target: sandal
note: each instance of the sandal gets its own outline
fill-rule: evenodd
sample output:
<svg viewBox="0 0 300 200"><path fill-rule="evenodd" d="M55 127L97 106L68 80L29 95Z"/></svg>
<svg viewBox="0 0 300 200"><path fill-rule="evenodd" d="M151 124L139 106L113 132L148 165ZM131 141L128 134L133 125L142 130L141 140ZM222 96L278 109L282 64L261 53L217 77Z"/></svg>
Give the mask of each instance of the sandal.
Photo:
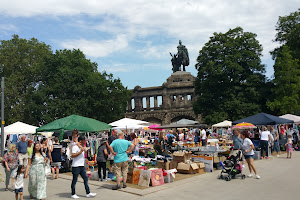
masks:
<svg viewBox="0 0 300 200"><path fill-rule="evenodd" d="M5 188L5 191L8 191L8 188Z"/></svg>

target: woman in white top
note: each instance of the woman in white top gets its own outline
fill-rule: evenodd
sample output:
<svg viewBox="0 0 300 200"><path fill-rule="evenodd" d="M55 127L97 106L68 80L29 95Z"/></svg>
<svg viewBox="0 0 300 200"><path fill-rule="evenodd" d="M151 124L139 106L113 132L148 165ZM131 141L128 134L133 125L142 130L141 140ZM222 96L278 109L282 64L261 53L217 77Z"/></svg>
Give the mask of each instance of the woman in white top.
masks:
<svg viewBox="0 0 300 200"><path fill-rule="evenodd" d="M253 152L254 146L252 142L249 138L249 134L250 135L248 131L243 131L241 135L241 137L243 140L242 151L243 149L243 154L245 158L249 168L250 174L248 176L249 178L253 176L252 174L252 170L255 174L257 179L260 179L260 177L257 173L256 169L254 165L253 160L254 150Z"/></svg>
<svg viewBox="0 0 300 200"><path fill-rule="evenodd" d="M270 131L268 131L267 127L264 126L263 128L263 132L261 132L260 142L261 152L261 159L265 158L264 157L264 150L266 153L266 159L269 159L269 154L268 150L269 142L271 139L270 133L271 135Z"/></svg>

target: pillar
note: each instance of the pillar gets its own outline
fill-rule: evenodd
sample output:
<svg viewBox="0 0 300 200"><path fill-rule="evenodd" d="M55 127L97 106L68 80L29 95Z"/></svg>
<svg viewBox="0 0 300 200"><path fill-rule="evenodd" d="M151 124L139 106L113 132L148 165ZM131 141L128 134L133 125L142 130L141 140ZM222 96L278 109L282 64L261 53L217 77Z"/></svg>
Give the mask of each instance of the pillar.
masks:
<svg viewBox="0 0 300 200"><path fill-rule="evenodd" d="M128 106L128 111L132 111L132 99L130 99Z"/></svg>
<svg viewBox="0 0 300 200"><path fill-rule="evenodd" d="M157 96L154 96L154 108L157 108L158 107Z"/></svg>
<svg viewBox="0 0 300 200"><path fill-rule="evenodd" d="M150 97L146 97L146 107L147 109L150 108Z"/></svg>

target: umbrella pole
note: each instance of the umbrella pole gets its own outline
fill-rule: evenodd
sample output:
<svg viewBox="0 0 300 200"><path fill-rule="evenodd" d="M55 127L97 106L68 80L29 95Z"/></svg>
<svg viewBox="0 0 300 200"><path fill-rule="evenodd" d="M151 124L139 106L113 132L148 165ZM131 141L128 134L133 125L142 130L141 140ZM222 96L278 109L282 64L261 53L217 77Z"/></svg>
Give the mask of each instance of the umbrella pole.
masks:
<svg viewBox="0 0 300 200"><path fill-rule="evenodd" d="M65 129L61 129L60 132L59 141L63 140L64 130Z"/></svg>

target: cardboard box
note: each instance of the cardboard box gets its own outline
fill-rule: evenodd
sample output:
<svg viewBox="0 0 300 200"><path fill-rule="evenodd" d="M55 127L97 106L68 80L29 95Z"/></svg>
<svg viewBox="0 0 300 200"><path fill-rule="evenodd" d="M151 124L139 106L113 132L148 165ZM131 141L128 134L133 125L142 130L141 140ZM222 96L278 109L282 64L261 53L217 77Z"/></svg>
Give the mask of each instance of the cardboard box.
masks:
<svg viewBox="0 0 300 200"><path fill-rule="evenodd" d="M196 163L192 163L188 164L181 162L182 163L178 163L177 169L179 173L183 173L192 174L197 173L199 168L197 164Z"/></svg>
<svg viewBox="0 0 300 200"><path fill-rule="evenodd" d="M169 170L170 168L170 161L165 162L163 161L157 161L157 164L158 168L163 168L161 169Z"/></svg>
<svg viewBox="0 0 300 200"><path fill-rule="evenodd" d="M199 168L197 172L197 173L204 174L205 173L205 169L203 168Z"/></svg>
<svg viewBox="0 0 300 200"><path fill-rule="evenodd" d="M197 155L193 155L192 158L193 158L195 162L204 162L205 164L205 172L213 172L213 157L211 156Z"/></svg>
<svg viewBox="0 0 300 200"><path fill-rule="evenodd" d="M203 162L195 162L198 166L199 168L197 172L198 173L203 174L205 171L205 163Z"/></svg>
<svg viewBox="0 0 300 200"><path fill-rule="evenodd" d="M213 161L215 163L219 163L220 161L224 162L226 159L226 157L225 156L217 157L219 156L214 156Z"/></svg>
<svg viewBox="0 0 300 200"><path fill-rule="evenodd" d="M200 169L205 168L205 163L203 162L195 162L198 166Z"/></svg>
<svg viewBox="0 0 300 200"><path fill-rule="evenodd" d="M177 151L178 152L174 152L173 155L173 160L177 162L182 162L186 163L187 161L191 159L192 155L192 153L191 152L187 152Z"/></svg>
<svg viewBox="0 0 300 200"><path fill-rule="evenodd" d="M172 169L177 169L178 164L179 163L175 161L171 161L169 165L169 168Z"/></svg>

